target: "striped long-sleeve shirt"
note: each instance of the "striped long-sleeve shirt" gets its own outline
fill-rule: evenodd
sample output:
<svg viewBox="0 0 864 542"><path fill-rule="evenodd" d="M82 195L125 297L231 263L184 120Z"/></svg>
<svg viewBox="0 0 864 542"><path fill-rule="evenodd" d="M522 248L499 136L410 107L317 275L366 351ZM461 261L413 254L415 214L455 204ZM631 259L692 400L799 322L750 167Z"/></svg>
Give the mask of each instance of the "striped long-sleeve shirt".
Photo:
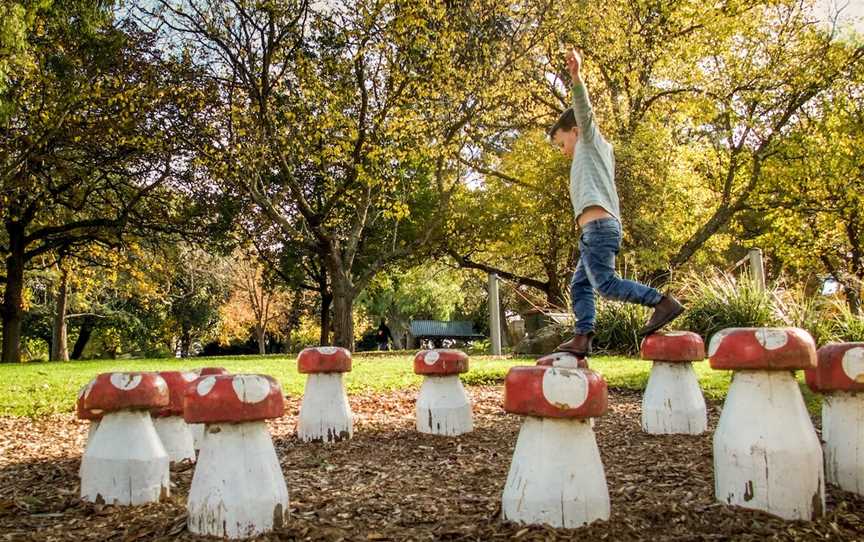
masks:
<svg viewBox="0 0 864 542"><path fill-rule="evenodd" d="M585 209L592 206L600 206L620 221L619 201L614 177L615 161L613 147L602 135L596 125L592 107L584 84L579 80L573 86L573 107L579 134L574 150L570 173L570 197L577 220Z"/></svg>

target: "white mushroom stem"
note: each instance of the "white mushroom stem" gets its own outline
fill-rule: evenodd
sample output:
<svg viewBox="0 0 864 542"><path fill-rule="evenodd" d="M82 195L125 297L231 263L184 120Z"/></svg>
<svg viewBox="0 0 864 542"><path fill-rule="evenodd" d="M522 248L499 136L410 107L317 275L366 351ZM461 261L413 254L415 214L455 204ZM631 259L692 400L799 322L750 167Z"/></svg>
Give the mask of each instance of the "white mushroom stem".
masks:
<svg viewBox="0 0 864 542"><path fill-rule="evenodd" d="M169 461L168 456L154 428L148 411L139 410L108 413L103 416L98 429L89 442L81 463L81 498L87 501L121 505L133 505L156 502L169 495Z"/></svg>
<svg viewBox="0 0 864 542"><path fill-rule="evenodd" d="M588 420L526 417L519 434L502 498L502 515L505 520L528 524L543 524L558 528L574 528L597 520L608 519L610 514L610 502L604 469L591 425Z"/></svg>
<svg viewBox="0 0 864 542"><path fill-rule="evenodd" d="M207 435L196 466L188 499L188 528L192 533L234 539L251 537L283 526L288 516L288 493L284 478L265 421L230 424L207 424Z"/></svg>
<svg viewBox="0 0 864 542"><path fill-rule="evenodd" d="M824 442L824 449L827 481L839 486L844 490L864 495L864 395L859 393L839 392L825 394L822 406L822 438Z"/></svg>
<svg viewBox="0 0 864 542"><path fill-rule="evenodd" d="M700 434L707 429L707 415L706 404L694 370L691 363L654 361L642 402L642 431L653 434Z"/></svg>
<svg viewBox="0 0 864 542"><path fill-rule="evenodd" d="M170 462L179 462L185 460L194 461L196 457L192 433L182 417L178 416L168 416L166 417L155 417L153 420L154 426L169 456Z"/></svg>
<svg viewBox="0 0 864 542"><path fill-rule="evenodd" d="M86 439L84 449L84 454L82 454L82 459L88 448L92 440L94 435L98 428L100 421L98 420L90 420ZM83 463L83 459L80 465L79 463L79 479L82 471Z"/></svg>
<svg viewBox="0 0 864 542"><path fill-rule="evenodd" d="M797 383L791 371L771 371L743 370L734 374L714 437L715 496L718 500L728 504L762 510L788 520L810 520L823 515L825 502L822 451Z"/></svg>
<svg viewBox="0 0 864 542"><path fill-rule="evenodd" d="M454 375L438 376L427 375L422 384L416 404L416 427L419 432L424 433L448 436L454 436L473 431L473 424L471 403L458 375Z"/></svg>
<svg viewBox="0 0 864 542"><path fill-rule="evenodd" d="M298 419L297 432L299 439L306 442L316 441L327 442L334 442L349 439L353 436L353 418L343 383L343 373L316 373L308 375L303 396Z"/></svg>

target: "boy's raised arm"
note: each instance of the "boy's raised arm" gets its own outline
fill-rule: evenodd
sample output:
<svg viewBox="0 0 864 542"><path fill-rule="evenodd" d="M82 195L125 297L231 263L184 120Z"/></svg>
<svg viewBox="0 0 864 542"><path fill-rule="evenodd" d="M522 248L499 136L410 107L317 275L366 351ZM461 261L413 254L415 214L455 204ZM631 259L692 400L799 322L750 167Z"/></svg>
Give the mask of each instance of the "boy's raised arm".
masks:
<svg viewBox="0 0 864 542"><path fill-rule="evenodd" d="M586 141L594 140L597 130L593 112L588 93L581 75L582 56L579 50L572 48L567 54L566 60L573 84L573 107L576 122L580 130L580 136Z"/></svg>

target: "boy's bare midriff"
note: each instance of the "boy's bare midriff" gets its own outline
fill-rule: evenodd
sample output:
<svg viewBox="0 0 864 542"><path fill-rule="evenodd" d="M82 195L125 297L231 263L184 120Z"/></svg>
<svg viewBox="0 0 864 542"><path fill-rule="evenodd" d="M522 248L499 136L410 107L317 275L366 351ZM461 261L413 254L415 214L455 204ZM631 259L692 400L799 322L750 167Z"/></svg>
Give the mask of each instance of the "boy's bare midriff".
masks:
<svg viewBox="0 0 864 542"><path fill-rule="evenodd" d="M593 221L606 218L615 218L601 206L589 206L580 214L577 220L578 227L582 227L586 224Z"/></svg>

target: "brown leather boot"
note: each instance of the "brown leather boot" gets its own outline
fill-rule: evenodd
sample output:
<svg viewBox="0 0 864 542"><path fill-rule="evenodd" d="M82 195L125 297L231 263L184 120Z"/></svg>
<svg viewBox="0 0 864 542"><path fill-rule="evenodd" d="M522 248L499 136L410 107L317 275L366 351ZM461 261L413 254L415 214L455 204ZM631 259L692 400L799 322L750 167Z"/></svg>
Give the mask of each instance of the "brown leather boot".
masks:
<svg viewBox="0 0 864 542"><path fill-rule="evenodd" d="M649 320L639 332L639 336L645 336L654 333L672 321L684 312L684 308L676 299L671 296L663 296L660 302L654 307L654 311Z"/></svg>
<svg viewBox="0 0 864 542"><path fill-rule="evenodd" d="M591 353L591 344L594 336L594 332L589 332L586 334L575 334L573 338L559 345L555 350L559 352L568 352L580 357L584 357Z"/></svg>

